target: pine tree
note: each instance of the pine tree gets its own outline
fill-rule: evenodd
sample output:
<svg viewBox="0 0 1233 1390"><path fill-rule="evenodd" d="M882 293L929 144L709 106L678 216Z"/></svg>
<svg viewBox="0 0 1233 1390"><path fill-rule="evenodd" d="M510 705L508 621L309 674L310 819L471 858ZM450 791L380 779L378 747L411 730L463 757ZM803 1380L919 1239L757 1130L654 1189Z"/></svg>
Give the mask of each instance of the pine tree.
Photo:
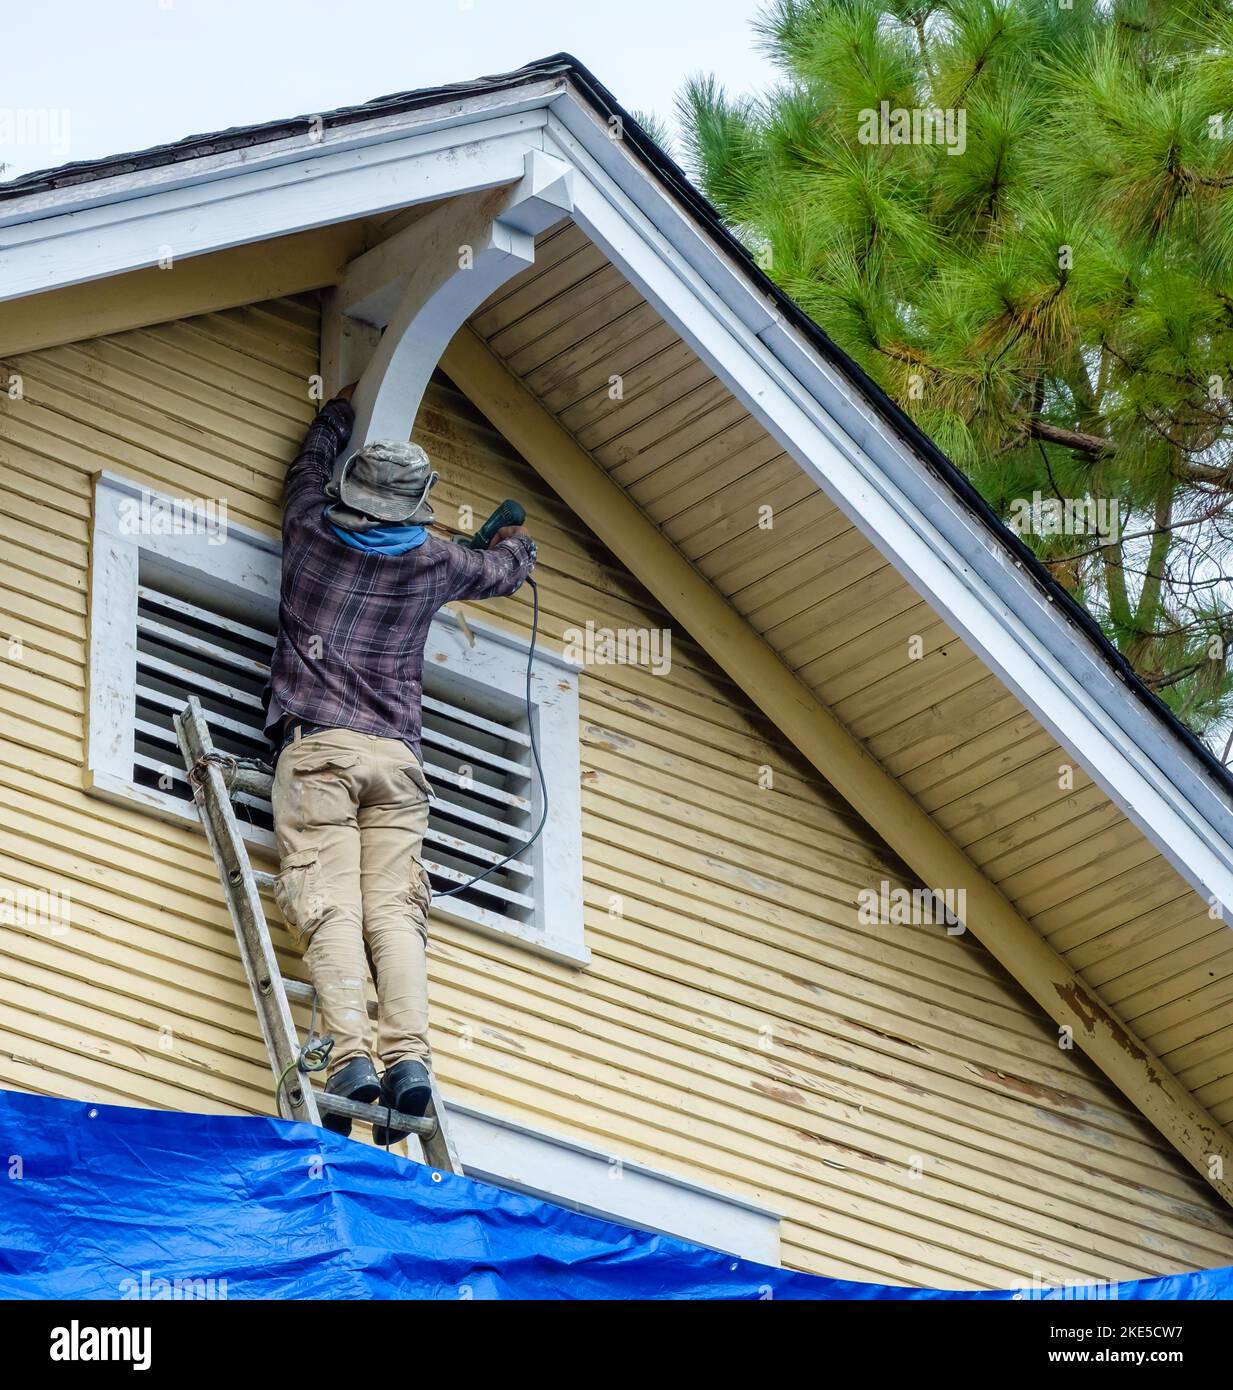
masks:
<svg viewBox="0 0 1233 1390"><path fill-rule="evenodd" d="M759 39L784 75L781 84L758 98L731 98L709 77L691 80L679 102L690 164L711 199L775 280L940 444L1092 614L1150 687L1222 753L1233 710L1233 631L1226 564L1233 523L1233 2L1217 0L777 0L757 23Z"/></svg>

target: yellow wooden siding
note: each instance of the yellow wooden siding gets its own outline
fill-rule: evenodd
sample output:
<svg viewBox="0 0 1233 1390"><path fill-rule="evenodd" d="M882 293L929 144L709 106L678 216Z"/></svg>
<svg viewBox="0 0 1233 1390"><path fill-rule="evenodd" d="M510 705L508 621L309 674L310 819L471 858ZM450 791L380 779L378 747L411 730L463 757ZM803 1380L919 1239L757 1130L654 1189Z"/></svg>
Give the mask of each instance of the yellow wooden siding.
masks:
<svg viewBox="0 0 1233 1390"><path fill-rule="evenodd" d="M581 681L586 930L594 964L580 973L441 920L432 927L433 1039L445 1093L781 1209L785 1264L861 1280L997 1287L1032 1278L1133 1275L1233 1263L1233 1230L1220 1202L1081 1056L1058 1049L1055 1029L975 942L926 928L861 926L854 903L859 888L908 881L891 855L677 630L669 675L624 666L587 669ZM91 473L105 467L176 495L225 497L232 520L274 528L281 476L311 413L306 380L317 369L318 316L309 299L279 301L28 355L5 365L24 376L25 400L0 402L0 634L21 637L21 659L0 660L0 885L71 891L73 927L66 937L0 923L0 1085L60 1095L199 1110L269 1111L272 1083L211 861L198 834L82 791ZM541 555L544 637L558 642L569 625L668 626L665 616L446 382L428 397L416 432L442 470L439 515L466 501L481 515L507 494L526 498ZM520 595L483 610L525 633L530 603ZM285 967L302 974L276 926ZM774 768L773 789L758 789L761 766Z"/></svg>
<svg viewBox="0 0 1233 1390"><path fill-rule="evenodd" d="M541 237L536 262L476 313L471 324L495 352L868 749L1220 1122L1233 1123L1233 938L1207 915L1207 905L991 672L784 452L578 228L566 222ZM761 529L759 508L773 507L774 530ZM612 400L612 376L622 378L623 400ZM912 638L920 638L920 659L907 656Z"/></svg>

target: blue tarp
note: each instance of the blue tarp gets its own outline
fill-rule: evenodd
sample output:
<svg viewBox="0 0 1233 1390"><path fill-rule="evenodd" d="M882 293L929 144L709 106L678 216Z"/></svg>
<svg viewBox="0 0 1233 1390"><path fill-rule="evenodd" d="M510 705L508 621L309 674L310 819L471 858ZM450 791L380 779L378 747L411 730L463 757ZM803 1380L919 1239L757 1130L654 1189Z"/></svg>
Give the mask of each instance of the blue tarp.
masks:
<svg viewBox="0 0 1233 1390"><path fill-rule="evenodd" d="M142 1297L522 1299L933 1299L1041 1297L1040 1290L967 1293L862 1284L785 1271L588 1216L425 1167L303 1124L263 1118L214 1116L89 1104L0 1090L0 1297L117 1299ZM1233 1298L1233 1269L1118 1284L1118 1298Z"/></svg>

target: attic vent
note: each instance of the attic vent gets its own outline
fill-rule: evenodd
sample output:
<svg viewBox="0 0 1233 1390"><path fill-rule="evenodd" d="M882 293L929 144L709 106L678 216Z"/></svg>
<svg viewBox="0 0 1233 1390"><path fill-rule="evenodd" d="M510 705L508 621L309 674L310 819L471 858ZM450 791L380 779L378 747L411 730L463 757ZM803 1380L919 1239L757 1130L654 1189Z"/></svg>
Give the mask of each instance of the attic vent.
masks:
<svg viewBox="0 0 1233 1390"><path fill-rule="evenodd" d="M156 788L189 802L191 798L171 719L191 695L197 695L206 711L215 745L222 751L244 758L269 760L269 749L262 730L264 691L275 634L229 615L217 598L201 592L201 585L143 563L138 591L134 764L133 777L136 784ZM237 795L236 806L238 817L269 832L273 821L268 800Z"/></svg>
<svg viewBox="0 0 1233 1390"><path fill-rule="evenodd" d="M227 612L225 601L204 591L196 579L144 562L138 589L133 781L139 785L160 790L186 802L191 799L171 719L192 694L202 700L217 748L242 758L269 760L269 749L263 733L263 697L274 640L273 632ZM530 739L524 706L497 692L460 688L457 678L432 667L424 672L422 760L435 793L422 857L436 892L451 889L522 849L531 837L536 809ZM468 908L507 924L531 922L535 911L535 871L528 852L449 900L466 915ZM268 832L273 828L270 801L240 794L235 800L238 817Z"/></svg>
<svg viewBox="0 0 1233 1390"><path fill-rule="evenodd" d="M90 792L162 818L198 826L171 719L192 694L202 701L219 751L267 762L262 699L275 637L280 571L278 540L229 521L224 538L205 528L165 533L133 525L152 498L167 512L178 503L105 471L96 482L91 540L88 767ZM579 671L543 641L537 649L531 680L531 713L552 807L540 838L528 844L543 809L538 778L534 778L527 704L526 641L474 614L464 625L446 608L432 622L425 653L423 758L434 793L423 857L437 894L445 893L514 852L517 857L474 888L435 901L436 915L577 966L589 961L583 929ZM269 800L241 795L235 802L245 839L266 851L274 845Z"/></svg>
<svg viewBox="0 0 1233 1390"><path fill-rule="evenodd" d="M500 716L496 700L485 700L486 714L477 712L475 696L448 698L436 671L424 671L422 752L426 772L436 794L425 842L424 861L436 890L448 890L491 867L510 854L519 856L455 898L514 920L529 921L534 913L534 869L528 854L520 853L531 837L535 812L530 739L524 711Z"/></svg>

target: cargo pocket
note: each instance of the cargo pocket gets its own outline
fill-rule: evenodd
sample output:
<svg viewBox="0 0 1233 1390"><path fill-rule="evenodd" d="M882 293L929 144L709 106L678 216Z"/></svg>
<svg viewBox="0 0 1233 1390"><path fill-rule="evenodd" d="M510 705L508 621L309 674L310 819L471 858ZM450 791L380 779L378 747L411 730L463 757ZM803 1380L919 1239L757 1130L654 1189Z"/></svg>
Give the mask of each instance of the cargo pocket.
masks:
<svg viewBox="0 0 1233 1390"><path fill-rule="evenodd" d="M317 756L310 756L302 760L295 760L291 767L292 776L307 776L331 771L342 772L355 766L359 760L359 754L337 753L322 753Z"/></svg>
<svg viewBox="0 0 1233 1390"><path fill-rule="evenodd" d="M431 904L433 893L430 878L424 866L421 862L417 864L418 896L426 913Z"/></svg>
<svg viewBox="0 0 1233 1390"><path fill-rule="evenodd" d="M283 858L274 885L273 896L297 948L303 946L324 916L326 905L319 865L319 851L312 849L289 854Z"/></svg>
<svg viewBox="0 0 1233 1390"><path fill-rule="evenodd" d="M415 919L417 927L426 943L428 932L428 914L432 898L432 888L428 874L421 862L416 862L413 869L412 880L407 896L407 902Z"/></svg>
<svg viewBox="0 0 1233 1390"><path fill-rule="evenodd" d="M418 762L402 766L401 772L414 783L429 800L436 800L435 793L422 766Z"/></svg>

